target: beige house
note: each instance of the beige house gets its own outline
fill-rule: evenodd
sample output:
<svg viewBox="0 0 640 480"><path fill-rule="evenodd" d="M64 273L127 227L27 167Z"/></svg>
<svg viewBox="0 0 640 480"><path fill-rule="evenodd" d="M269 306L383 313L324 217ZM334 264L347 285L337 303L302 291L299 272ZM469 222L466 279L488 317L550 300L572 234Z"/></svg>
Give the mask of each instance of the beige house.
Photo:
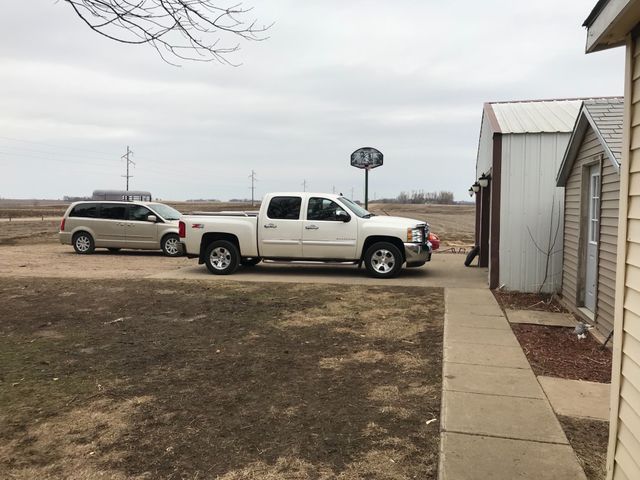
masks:
<svg viewBox="0 0 640 480"><path fill-rule="evenodd" d="M589 323L594 324L602 337L607 337L613 330L619 207L620 169L622 146L623 108L623 97L584 100L557 176L557 187L564 187L564 199L563 266L560 292L564 305Z"/></svg>
<svg viewBox="0 0 640 480"><path fill-rule="evenodd" d="M619 46L625 46L626 50L624 110L622 151L620 173L620 192L615 303L613 373L612 371L610 434L607 470L607 479L640 479L640 0L600 0L584 23L588 30L586 49L588 53Z"/></svg>

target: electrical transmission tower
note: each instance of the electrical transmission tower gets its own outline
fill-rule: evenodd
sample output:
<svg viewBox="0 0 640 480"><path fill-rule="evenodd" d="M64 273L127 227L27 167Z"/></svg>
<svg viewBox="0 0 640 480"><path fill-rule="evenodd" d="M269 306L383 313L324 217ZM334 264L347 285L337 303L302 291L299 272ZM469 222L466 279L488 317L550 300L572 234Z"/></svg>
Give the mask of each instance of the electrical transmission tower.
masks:
<svg viewBox="0 0 640 480"><path fill-rule="evenodd" d="M248 178L252 179L251 180L251 188L250 186L251 192L251 204L252 208L254 206L255 188L255 182L257 181L256 174L256 173L252 168L251 173Z"/></svg>
<svg viewBox="0 0 640 480"><path fill-rule="evenodd" d="M122 160L123 158L126 162L126 175L121 176L125 178L126 178L126 191L130 190L129 189L129 179L133 177L133 175L130 175L130 165L131 165L135 166L135 162L130 158L133 154L128 145L127 148L126 154L121 157Z"/></svg>

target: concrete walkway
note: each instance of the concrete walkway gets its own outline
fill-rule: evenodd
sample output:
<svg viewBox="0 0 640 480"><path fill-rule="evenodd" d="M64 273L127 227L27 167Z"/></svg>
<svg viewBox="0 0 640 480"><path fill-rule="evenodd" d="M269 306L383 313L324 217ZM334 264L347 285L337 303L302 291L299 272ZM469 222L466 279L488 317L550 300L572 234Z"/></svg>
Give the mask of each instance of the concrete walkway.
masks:
<svg viewBox="0 0 640 480"><path fill-rule="evenodd" d="M552 409L506 319L491 292L485 288L446 288L445 293L446 310L445 317L440 472L440 480L511 480L515 479L556 480L586 480L585 475Z"/></svg>

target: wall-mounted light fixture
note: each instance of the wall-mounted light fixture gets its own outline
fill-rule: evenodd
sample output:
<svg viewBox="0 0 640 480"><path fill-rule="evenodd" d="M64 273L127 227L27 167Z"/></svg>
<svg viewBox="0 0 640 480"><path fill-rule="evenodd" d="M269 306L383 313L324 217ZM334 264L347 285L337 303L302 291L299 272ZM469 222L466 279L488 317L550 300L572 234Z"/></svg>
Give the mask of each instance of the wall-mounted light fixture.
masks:
<svg viewBox="0 0 640 480"><path fill-rule="evenodd" d="M487 175L483 173L478 182L480 186L480 187L485 188L489 185L490 175Z"/></svg>
<svg viewBox="0 0 640 480"><path fill-rule="evenodd" d="M480 188L480 184L477 182L476 182L472 185L472 189L475 193L479 192Z"/></svg>

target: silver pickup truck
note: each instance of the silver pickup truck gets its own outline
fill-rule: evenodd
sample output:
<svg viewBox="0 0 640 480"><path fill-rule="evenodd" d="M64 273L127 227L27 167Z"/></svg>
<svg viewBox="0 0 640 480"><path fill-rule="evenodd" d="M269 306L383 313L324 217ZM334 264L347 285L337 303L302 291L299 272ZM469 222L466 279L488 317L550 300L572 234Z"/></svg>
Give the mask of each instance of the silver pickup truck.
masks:
<svg viewBox="0 0 640 480"><path fill-rule="evenodd" d="M292 193L274 193L266 195L258 212L226 212L183 215L179 223L179 233L185 254L205 264L211 273L222 275L233 273L239 265L252 266L263 260L291 261L350 262L365 266L371 277L390 278L398 275L404 265L411 267L421 266L431 259L432 247L428 240L429 225L422 221L392 216L375 216L344 196L322 193Z"/></svg>

